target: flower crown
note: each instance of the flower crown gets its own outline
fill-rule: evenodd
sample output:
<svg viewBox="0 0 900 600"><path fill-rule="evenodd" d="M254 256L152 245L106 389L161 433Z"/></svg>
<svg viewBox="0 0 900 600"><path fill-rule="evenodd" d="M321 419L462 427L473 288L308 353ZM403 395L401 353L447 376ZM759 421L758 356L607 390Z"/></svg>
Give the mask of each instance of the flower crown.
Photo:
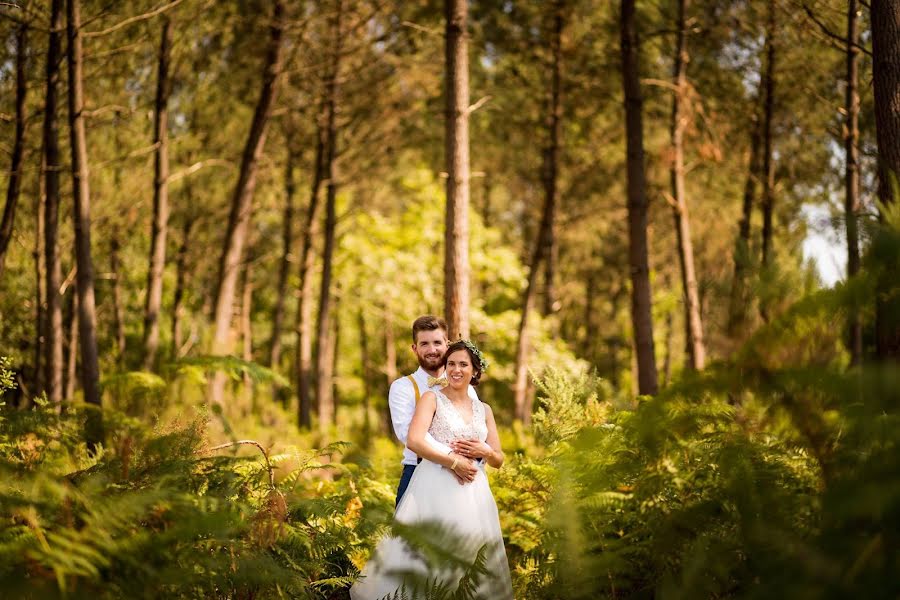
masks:
<svg viewBox="0 0 900 600"><path fill-rule="evenodd" d="M479 370L483 373L488 368L489 364L483 354L473 342L467 339L460 339L459 342L465 345L465 346L475 357L479 363Z"/></svg>

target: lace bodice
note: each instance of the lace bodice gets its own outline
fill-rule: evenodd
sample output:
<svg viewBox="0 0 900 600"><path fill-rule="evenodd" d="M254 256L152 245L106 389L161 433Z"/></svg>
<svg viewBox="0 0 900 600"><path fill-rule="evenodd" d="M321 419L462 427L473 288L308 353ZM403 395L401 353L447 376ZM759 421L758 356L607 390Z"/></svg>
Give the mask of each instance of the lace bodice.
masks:
<svg viewBox="0 0 900 600"><path fill-rule="evenodd" d="M487 428L483 403L470 397L472 404L472 423L467 423L463 416L443 393L435 391L437 408L428 432L441 443L448 444L457 439L475 439L485 441L487 437Z"/></svg>

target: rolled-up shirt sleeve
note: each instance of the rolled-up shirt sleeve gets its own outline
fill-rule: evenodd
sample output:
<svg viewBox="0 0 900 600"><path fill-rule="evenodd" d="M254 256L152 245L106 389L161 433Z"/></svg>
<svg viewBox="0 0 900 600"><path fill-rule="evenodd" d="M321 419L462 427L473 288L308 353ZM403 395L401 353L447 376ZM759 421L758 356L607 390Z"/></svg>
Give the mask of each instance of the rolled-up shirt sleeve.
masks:
<svg viewBox="0 0 900 600"><path fill-rule="evenodd" d="M396 436L405 446L407 442L409 429L415 409L415 396L412 385L407 379L402 378L393 382L391 386L388 399L393 429ZM430 433L426 433L425 441L438 451L448 455L452 451L450 447L436 440Z"/></svg>

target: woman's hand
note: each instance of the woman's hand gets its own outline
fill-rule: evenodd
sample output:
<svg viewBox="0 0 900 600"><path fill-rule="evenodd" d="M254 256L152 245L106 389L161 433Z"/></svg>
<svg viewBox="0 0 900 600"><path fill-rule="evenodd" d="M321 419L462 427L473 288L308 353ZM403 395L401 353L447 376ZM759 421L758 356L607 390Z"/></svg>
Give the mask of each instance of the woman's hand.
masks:
<svg viewBox="0 0 900 600"><path fill-rule="evenodd" d="M493 455L494 451L487 443L478 440L464 439L457 439L450 444L454 452L471 459L488 459Z"/></svg>

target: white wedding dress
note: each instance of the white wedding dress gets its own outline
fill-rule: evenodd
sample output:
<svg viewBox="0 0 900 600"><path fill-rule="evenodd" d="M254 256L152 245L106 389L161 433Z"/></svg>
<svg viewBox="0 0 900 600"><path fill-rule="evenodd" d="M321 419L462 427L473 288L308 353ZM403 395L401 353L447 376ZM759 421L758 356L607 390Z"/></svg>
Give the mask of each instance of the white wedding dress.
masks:
<svg viewBox="0 0 900 600"><path fill-rule="evenodd" d="M509 569L501 532L497 508L485 473L480 468L473 482L461 485L451 471L424 458L415 470L408 487L395 512L395 520L404 525L437 524L464 540L453 554L470 565L474 561L478 550L484 546L486 551L486 574L477 579L475 598L487 600L513 600ZM432 584L437 581L453 590L458 586L463 571L459 564L433 564L429 568L419 555L413 552L405 541L397 537L387 536L381 541L350 592L351 600L379 600L392 594L403 585L408 597L415 598L417 582L419 593L424 595L421 585L426 578ZM437 392L437 407L429 431L434 438L446 445L457 439L477 439L485 442L487 435L484 405L479 401L472 399L473 417L470 424L441 392Z"/></svg>

